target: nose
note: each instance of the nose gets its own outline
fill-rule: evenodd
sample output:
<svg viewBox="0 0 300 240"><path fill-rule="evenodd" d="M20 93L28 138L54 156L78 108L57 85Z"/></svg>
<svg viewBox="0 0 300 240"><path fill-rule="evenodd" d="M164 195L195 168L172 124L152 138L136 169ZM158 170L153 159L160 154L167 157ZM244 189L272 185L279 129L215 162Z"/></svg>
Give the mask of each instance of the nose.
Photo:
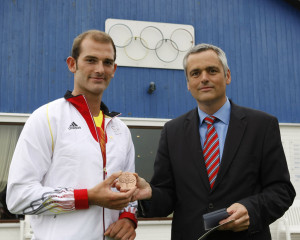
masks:
<svg viewBox="0 0 300 240"><path fill-rule="evenodd" d="M96 69L95 69L97 73L103 73L104 72L104 68L102 60L101 62L100 60L96 67Z"/></svg>
<svg viewBox="0 0 300 240"><path fill-rule="evenodd" d="M201 78L201 82L208 82L209 78L208 77L208 73L205 71L204 71L201 73L200 80Z"/></svg>

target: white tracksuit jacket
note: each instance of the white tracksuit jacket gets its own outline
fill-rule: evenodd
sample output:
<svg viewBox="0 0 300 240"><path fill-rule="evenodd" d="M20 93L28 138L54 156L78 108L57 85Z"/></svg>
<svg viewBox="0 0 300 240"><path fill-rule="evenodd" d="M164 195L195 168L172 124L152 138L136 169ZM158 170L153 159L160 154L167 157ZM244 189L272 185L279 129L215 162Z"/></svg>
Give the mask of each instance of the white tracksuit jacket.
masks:
<svg viewBox="0 0 300 240"><path fill-rule="evenodd" d="M74 97L67 91L65 97L49 103L34 111L27 121L21 134L14 153L9 174L7 196L8 209L15 214L32 214L31 223L34 233L34 239L43 240L102 240L104 231L114 222L121 218L126 217L136 221L135 214L137 203L133 203L121 211L107 209L97 206L88 206L86 189L92 188L103 180L103 159L93 118L88 108L85 98L81 95ZM107 138L106 150L107 154L106 170L108 176L121 170L131 172L135 172L134 149L130 132L126 125L119 118L105 116L105 127ZM104 114L109 114L105 105L101 103L101 108Z"/></svg>

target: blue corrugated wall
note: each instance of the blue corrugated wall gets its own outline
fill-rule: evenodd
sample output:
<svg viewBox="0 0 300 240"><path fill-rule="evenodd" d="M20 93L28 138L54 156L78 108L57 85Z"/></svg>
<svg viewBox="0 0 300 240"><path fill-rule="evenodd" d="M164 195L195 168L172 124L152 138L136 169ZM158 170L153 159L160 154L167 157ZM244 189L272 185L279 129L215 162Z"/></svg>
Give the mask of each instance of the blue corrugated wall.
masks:
<svg viewBox="0 0 300 240"><path fill-rule="evenodd" d="M73 38L84 30L95 29L105 30L105 19L110 18L194 25L196 43L205 42L217 45L224 49L227 54L232 74L232 82L228 89L228 96L238 104L262 110L278 117L280 122L300 123L300 10L283 0L125 0L3 0L0 4L0 40L1 44L0 51L0 112L23 113L30 113L40 105L64 95L66 89L73 89L73 76L68 71L65 61L69 54ZM196 103L187 90L183 71L177 70L154 69L119 67L116 74L102 100L113 110L122 112L124 117L173 118L196 106ZM155 81L157 89L151 96L146 92L151 81Z"/></svg>

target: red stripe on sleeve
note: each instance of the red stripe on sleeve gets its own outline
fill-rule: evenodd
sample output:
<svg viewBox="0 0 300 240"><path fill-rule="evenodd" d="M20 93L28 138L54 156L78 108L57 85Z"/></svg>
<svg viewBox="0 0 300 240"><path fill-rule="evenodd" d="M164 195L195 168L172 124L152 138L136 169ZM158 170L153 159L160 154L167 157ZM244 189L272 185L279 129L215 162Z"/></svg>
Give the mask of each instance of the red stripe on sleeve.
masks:
<svg viewBox="0 0 300 240"><path fill-rule="evenodd" d="M132 220L135 225L135 228L137 228L137 220L135 216L135 214L128 212L122 212L119 217L119 219L127 218L131 220Z"/></svg>
<svg viewBox="0 0 300 240"><path fill-rule="evenodd" d="M75 204L75 208L78 209L88 209L89 207L88 200L88 196L87 189L75 189L74 192Z"/></svg>

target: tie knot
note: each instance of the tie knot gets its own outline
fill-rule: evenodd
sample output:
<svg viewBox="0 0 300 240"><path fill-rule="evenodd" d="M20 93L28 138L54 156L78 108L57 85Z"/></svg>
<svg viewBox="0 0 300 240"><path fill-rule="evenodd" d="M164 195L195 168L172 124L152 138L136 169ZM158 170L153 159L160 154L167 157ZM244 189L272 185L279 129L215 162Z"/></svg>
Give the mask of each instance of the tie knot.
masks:
<svg viewBox="0 0 300 240"><path fill-rule="evenodd" d="M215 122L216 118L217 117L211 116L207 116L204 120L206 124L211 125Z"/></svg>

